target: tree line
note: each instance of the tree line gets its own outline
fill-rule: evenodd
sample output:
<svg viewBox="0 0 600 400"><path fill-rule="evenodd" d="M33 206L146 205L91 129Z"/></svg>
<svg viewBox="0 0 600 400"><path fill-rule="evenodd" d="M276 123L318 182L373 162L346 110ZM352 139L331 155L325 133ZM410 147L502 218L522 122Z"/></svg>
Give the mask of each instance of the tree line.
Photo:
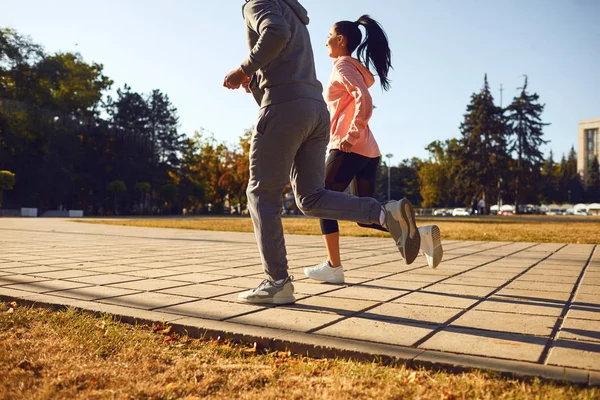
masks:
<svg viewBox="0 0 600 400"><path fill-rule="evenodd" d="M157 89L145 94L136 92L126 84L111 97L113 81L105 75L102 64L85 62L80 54L69 52L47 53L39 44L13 30L0 28L0 208L36 207L42 210L81 209L88 215L178 213L182 210L222 212L226 203L245 205L245 190L248 178L248 158L251 129L244 132L235 144L219 142L212 133L201 130L190 135L180 131L177 109L166 94ZM486 76L481 91L473 94L459 129L460 137L428 144L428 159L411 158L389 169L382 163L378 175L375 196L381 200L387 199L387 173L391 175L391 198L407 197L421 207L467 206L473 196L484 197L490 205L501 197L505 203L556 203L600 200L600 182L597 159L591 164L587 182L582 182L577 170L577 158L573 148L557 163L552 153L544 160L540 147L545 144L542 115L544 108L537 94L528 92L526 76L519 93L507 108L496 107Z"/></svg>

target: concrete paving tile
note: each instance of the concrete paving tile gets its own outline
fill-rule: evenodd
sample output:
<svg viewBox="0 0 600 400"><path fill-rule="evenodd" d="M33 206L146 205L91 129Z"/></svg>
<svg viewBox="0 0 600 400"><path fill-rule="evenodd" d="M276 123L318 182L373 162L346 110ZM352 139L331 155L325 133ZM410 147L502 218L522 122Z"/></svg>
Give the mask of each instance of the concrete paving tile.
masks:
<svg viewBox="0 0 600 400"><path fill-rule="evenodd" d="M350 338L365 341L406 346L412 346L419 340L434 330L434 326L430 325L409 324L401 320L393 321L389 320L385 321L354 317L342 321L315 332L316 334L330 336L340 338Z"/></svg>
<svg viewBox="0 0 600 400"><path fill-rule="evenodd" d="M582 303L579 305L589 305L587 306L594 305L600 308L600 292L595 294L586 294L578 292L574 300L575 303Z"/></svg>
<svg viewBox="0 0 600 400"><path fill-rule="evenodd" d="M72 289L84 287L89 286L89 284L78 283L60 280L47 280L49 281L32 282L13 285L9 286L12 289L17 290L21 290L38 293L43 293L63 290L68 289Z"/></svg>
<svg viewBox="0 0 600 400"><path fill-rule="evenodd" d="M327 313L310 312L278 308L270 308L254 313L234 318L227 320L230 322L280 329L305 332L330 323L340 318L338 315Z"/></svg>
<svg viewBox="0 0 600 400"><path fill-rule="evenodd" d="M67 269L63 270L50 272L35 273L31 275L52 279L66 279L82 277L89 276L99 275L99 273L90 271L71 269Z"/></svg>
<svg viewBox="0 0 600 400"><path fill-rule="evenodd" d="M475 296L466 296L447 294L438 294L419 292L414 292L393 301L394 303L413 304L417 305L434 306L463 309L469 307L481 299Z"/></svg>
<svg viewBox="0 0 600 400"><path fill-rule="evenodd" d="M562 269L557 264L556 268L550 268L543 266L538 265L529 271L534 274L543 274L549 276L558 276L577 277L580 275L582 268L576 269Z"/></svg>
<svg viewBox="0 0 600 400"><path fill-rule="evenodd" d="M27 274L36 275L41 273L60 270L60 268L47 266L43 266L35 265L36 266L20 267L12 268L7 272L10 272L16 274Z"/></svg>
<svg viewBox="0 0 600 400"><path fill-rule="evenodd" d="M1 262L0 263L0 270L5 271L9 271L13 268L26 267L35 266L35 264L28 263L16 261L11 261L5 260Z"/></svg>
<svg viewBox="0 0 600 400"><path fill-rule="evenodd" d="M341 284L318 283L314 283L318 281L316 281L309 279L305 281L300 282L294 281L293 286L294 284L295 293L300 294L317 295L332 292L345 287L345 285Z"/></svg>
<svg viewBox="0 0 600 400"><path fill-rule="evenodd" d="M86 268L86 270L98 272L103 273L116 273L123 274L141 270L144 268L136 267L132 267L124 265L108 265L108 264L104 266L95 266L91 268Z"/></svg>
<svg viewBox="0 0 600 400"><path fill-rule="evenodd" d="M180 286L189 285L191 284L179 281L175 281L164 279L155 279L152 278L148 279L143 279L134 281L117 283L111 284L108 286L141 291L155 291L163 289L173 288Z"/></svg>
<svg viewBox="0 0 600 400"><path fill-rule="evenodd" d="M600 319L600 308L596 307L591 307L583 305L576 304L572 305L568 312L567 317L577 319L585 319L599 321Z"/></svg>
<svg viewBox="0 0 600 400"><path fill-rule="evenodd" d="M415 273L401 273L385 278L389 280L394 280L406 282L410 281L415 282L421 282L427 284L437 282L441 280L446 278L445 276L431 275L426 275Z"/></svg>
<svg viewBox="0 0 600 400"><path fill-rule="evenodd" d="M228 277L227 279L223 279L218 281L212 282L212 284L230 287L236 288L249 289L253 289L257 287L266 278L262 277Z"/></svg>
<svg viewBox="0 0 600 400"><path fill-rule="evenodd" d="M296 304L279 306L282 308L317 312L335 314L341 316L347 316L352 315L359 311L378 304L377 302L372 301L330 297L317 296L313 296L298 300L297 299Z"/></svg>
<svg viewBox="0 0 600 400"><path fill-rule="evenodd" d="M173 276L169 276L168 280L173 280L178 281L194 283L202 283L212 281L219 281L224 279L228 279L231 277L227 275L222 275L211 273L189 273L187 274L177 275Z"/></svg>
<svg viewBox="0 0 600 400"><path fill-rule="evenodd" d="M357 285L342 289L323 295L329 297L347 298L360 300L383 301L387 301L409 292L403 290L377 289L359 286L361 285Z"/></svg>
<svg viewBox="0 0 600 400"><path fill-rule="evenodd" d="M460 277L472 279L470 278L478 278L496 280L500 280L507 281L517 276L519 273L511 272L487 272L478 270L474 270L461 275Z"/></svg>
<svg viewBox="0 0 600 400"><path fill-rule="evenodd" d="M515 280L515 282L539 282L544 284L542 285L546 285L546 283L574 285L577 282L578 276L555 276L543 274L527 273Z"/></svg>
<svg viewBox="0 0 600 400"><path fill-rule="evenodd" d="M389 289L399 289L408 291L417 290L429 284L422 282L406 281L392 280L387 278L383 278L361 284L360 286L366 288Z"/></svg>
<svg viewBox="0 0 600 400"><path fill-rule="evenodd" d="M111 274L95 274L97 275L70 278L67 280L75 282L88 283L96 285L108 285L116 283L128 282L137 281L145 278L141 278L127 275Z"/></svg>
<svg viewBox="0 0 600 400"><path fill-rule="evenodd" d="M239 293L240 288L207 284L193 284L180 287L169 288L164 290L160 290L159 293L162 293L202 298L209 298L231 293ZM179 282L180 286L183 282Z"/></svg>
<svg viewBox="0 0 600 400"><path fill-rule="evenodd" d="M179 271L181 272L196 273L213 272L223 270L228 268L223 267L199 264L191 264L189 265L182 265L165 268L165 270Z"/></svg>
<svg viewBox="0 0 600 400"><path fill-rule="evenodd" d="M445 284L465 285L472 286L490 287L495 288L507 282L509 279L497 279L492 276L488 277L466 277L461 275L444 281Z"/></svg>
<svg viewBox="0 0 600 400"><path fill-rule="evenodd" d="M172 313L189 317L206 318L211 319L222 320L234 317L251 312L265 309L265 307L254 305L239 303L235 303L220 301L208 300L204 299L198 301L161 308L154 310L163 312Z"/></svg>
<svg viewBox="0 0 600 400"><path fill-rule="evenodd" d="M186 274L180 271L173 271L166 269L165 270L161 269L145 269L143 270L134 271L128 272L123 272L123 274L137 277L146 278L160 278L181 275Z"/></svg>
<svg viewBox="0 0 600 400"><path fill-rule="evenodd" d="M193 301L195 298L152 292L146 292L142 293L130 294L122 296L99 300L103 303L120 305L121 306L137 308L148 310L165 307L181 303Z"/></svg>
<svg viewBox="0 0 600 400"><path fill-rule="evenodd" d="M534 290L513 289L505 288L494 294L495 296L519 299L526 301L530 301L549 302L561 305L564 305L570 297L570 293L564 292L557 292Z"/></svg>
<svg viewBox="0 0 600 400"><path fill-rule="evenodd" d="M592 295L600 293L600 285L581 284L578 289L578 293L585 294L592 294Z"/></svg>
<svg viewBox="0 0 600 400"><path fill-rule="evenodd" d="M91 286L89 287L79 288L53 292L53 295L57 296L77 299L91 301L116 296L126 295L138 292L130 290L103 286Z"/></svg>
<svg viewBox="0 0 600 400"><path fill-rule="evenodd" d="M471 328L501 332L518 333L541 336L550 336L558 318L554 317L531 315L505 313L489 311L470 310L455 321L450 326L458 328Z"/></svg>
<svg viewBox="0 0 600 400"><path fill-rule="evenodd" d="M548 340L547 338L500 332L494 332L452 327L448 327L435 335L417 348L444 351L462 354L467 354L508 359L537 362L542 353Z"/></svg>
<svg viewBox="0 0 600 400"><path fill-rule="evenodd" d="M36 277L28 275L15 274L17 275L9 275L0 277L0 286L11 285L21 283L38 282L47 281L50 279L44 278Z"/></svg>
<svg viewBox="0 0 600 400"><path fill-rule="evenodd" d="M419 291L421 292L432 293L436 294L440 293L447 294L463 296L484 297L493 292L496 288L479 286L457 285L444 283L440 283L428 287Z"/></svg>
<svg viewBox="0 0 600 400"><path fill-rule="evenodd" d="M566 318L559 333L559 338L564 339L579 340L583 341L596 342L600 343L600 321L576 319L572 318Z"/></svg>
<svg viewBox="0 0 600 400"><path fill-rule="evenodd" d="M392 320L405 322L415 324L433 324L438 325L444 323L457 314L462 311L461 309L438 307L425 306L409 304L393 303L385 303L358 315L358 317L381 320Z"/></svg>
<svg viewBox="0 0 600 400"><path fill-rule="evenodd" d="M512 313L557 317L561 315L564 306L565 305L559 302L538 302L525 300L519 297L507 296L499 296L495 295L490 297L474 308L474 310L483 311L492 311Z"/></svg>
<svg viewBox="0 0 600 400"><path fill-rule="evenodd" d="M362 269L357 269L359 270L355 270L345 271L344 275L348 277L365 278L374 279L381 278L387 276L391 274L390 272L382 271L369 271Z"/></svg>
<svg viewBox="0 0 600 400"><path fill-rule="evenodd" d="M565 366L578 368L582 368L599 371L600 369L600 344L565 340L558 340L553 343L549 353L548 364L553 365Z"/></svg>

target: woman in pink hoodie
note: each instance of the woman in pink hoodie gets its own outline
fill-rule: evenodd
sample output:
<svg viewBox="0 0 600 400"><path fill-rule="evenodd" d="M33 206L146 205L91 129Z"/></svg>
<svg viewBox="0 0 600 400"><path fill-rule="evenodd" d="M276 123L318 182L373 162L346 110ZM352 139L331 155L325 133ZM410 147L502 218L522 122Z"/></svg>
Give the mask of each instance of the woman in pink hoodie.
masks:
<svg viewBox="0 0 600 400"><path fill-rule="evenodd" d="M375 190L376 176L381 157L379 147L368 125L373 110L372 99L368 89L375 83L375 76L368 70L371 64L376 71L383 89L387 91L390 87L388 76L391 66L391 53L386 35L379 23L365 14L355 22L347 21L337 22L331 29L327 43L330 57L335 58L334 67L325 94L331 118L331 134L329 146L330 150L326 164L326 189L344 191L352 182L352 193L360 197L372 197ZM339 245L339 228L336 220L321 220L321 227L328 253L328 260L318 266L304 269L305 274L312 279L334 283L344 283L344 276ZM435 268L441 260L442 251L438 226L419 227L422 244L428 263ZM360 26L366 30L366 36L363 42ZM362 226L382 229L380 225ZM356 49L358 58L351 57Z"/></svg>

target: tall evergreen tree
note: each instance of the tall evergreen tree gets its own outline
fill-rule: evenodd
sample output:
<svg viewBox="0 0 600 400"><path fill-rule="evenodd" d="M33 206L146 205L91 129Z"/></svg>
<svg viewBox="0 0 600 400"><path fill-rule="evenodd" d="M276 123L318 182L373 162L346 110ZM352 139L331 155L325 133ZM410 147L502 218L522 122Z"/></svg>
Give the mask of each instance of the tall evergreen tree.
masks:
<svg viewBox="0 0 600 400"><path fill-rule="evenodd" d="M155 155L159 163L164 163L170 166L176 166L179 161L178 156L180 156L184 148L183 135L178 132L179 119L177 115L177 110L172 104L168 96L156 89L151 93L146 101L148 108L148 117L149 131L153 145Z"/></svg>
<svg viewBox="0 0 600 400"><path fill-rule="evenodd" d="M484 86L480 92L472 95L470 103L467 107L467 111L461 124L460 129L462 136L457 156L461 167L456 177L457 196L464 205L469 204L473 194L482 193L488 204L494 203L496 199L498 182L508 167L509 157L507 151L507 127L501 108L495 105L489 86L486 73L484 80Z"/></svg>
<svg viewBox="0 0 600 400"><path fill-rule="evenodd" d="M573 204L583 201L584 197L584 189L581 177L577 170L577 156L573 146L572 145L567 158L563 157L561 161L559 176L559 202L567 202Z"/></svg>
<svg viewBox="0 0 600 400"><path fill-rule="evenodd" d="M541 116L545 106L539 103L539 97L537 93L530 94L527 92L528 80L526 75L525 80L519 96L514 98L512 103L507 108L508 114L507 118L510 129L509 152L515 155L515 164L516 170L514 171L515 205L518 211L517 205L529 202L536 201L537 194L541 191L540 171L543 163L543 155L540 149L541 145L548 143L543 137L543 127L550 124L542 123Z"/></svg>
<svg viewBox="0 0 600 400"><path fill-rule="evenodd" d="M558 189L559 188L558 181L558 166L554 161L553 157L553 153L551 150L548 157L544 162L541 169L542 181L541 201L547 203L553 203L557 201Z"/></svg>

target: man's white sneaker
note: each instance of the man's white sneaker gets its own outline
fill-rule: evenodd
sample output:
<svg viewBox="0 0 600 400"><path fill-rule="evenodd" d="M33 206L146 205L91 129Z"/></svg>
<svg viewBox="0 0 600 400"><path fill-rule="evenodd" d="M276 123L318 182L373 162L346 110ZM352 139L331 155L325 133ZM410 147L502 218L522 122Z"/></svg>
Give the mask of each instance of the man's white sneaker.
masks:
<svg viewBox="0 0 600 400"><path fill-rule="evenodd" d="M344 275L343 266L336 267L332 267L327 260L321 264L317 266L304 269L304 272L307 277L314 280L326 282L339 284L344 283Z"/></svg>
<svg viewBox="0 0 600 400"><path fill-rule="evenodd" d="M435 268L439 265L442 260L443 254L443 248L442 248L440 231L439 227L435 225L431 225L427 226L422 226L418 228L418 231L421 239L420 248L425 255L427 262L430 267Z"/></svg>

